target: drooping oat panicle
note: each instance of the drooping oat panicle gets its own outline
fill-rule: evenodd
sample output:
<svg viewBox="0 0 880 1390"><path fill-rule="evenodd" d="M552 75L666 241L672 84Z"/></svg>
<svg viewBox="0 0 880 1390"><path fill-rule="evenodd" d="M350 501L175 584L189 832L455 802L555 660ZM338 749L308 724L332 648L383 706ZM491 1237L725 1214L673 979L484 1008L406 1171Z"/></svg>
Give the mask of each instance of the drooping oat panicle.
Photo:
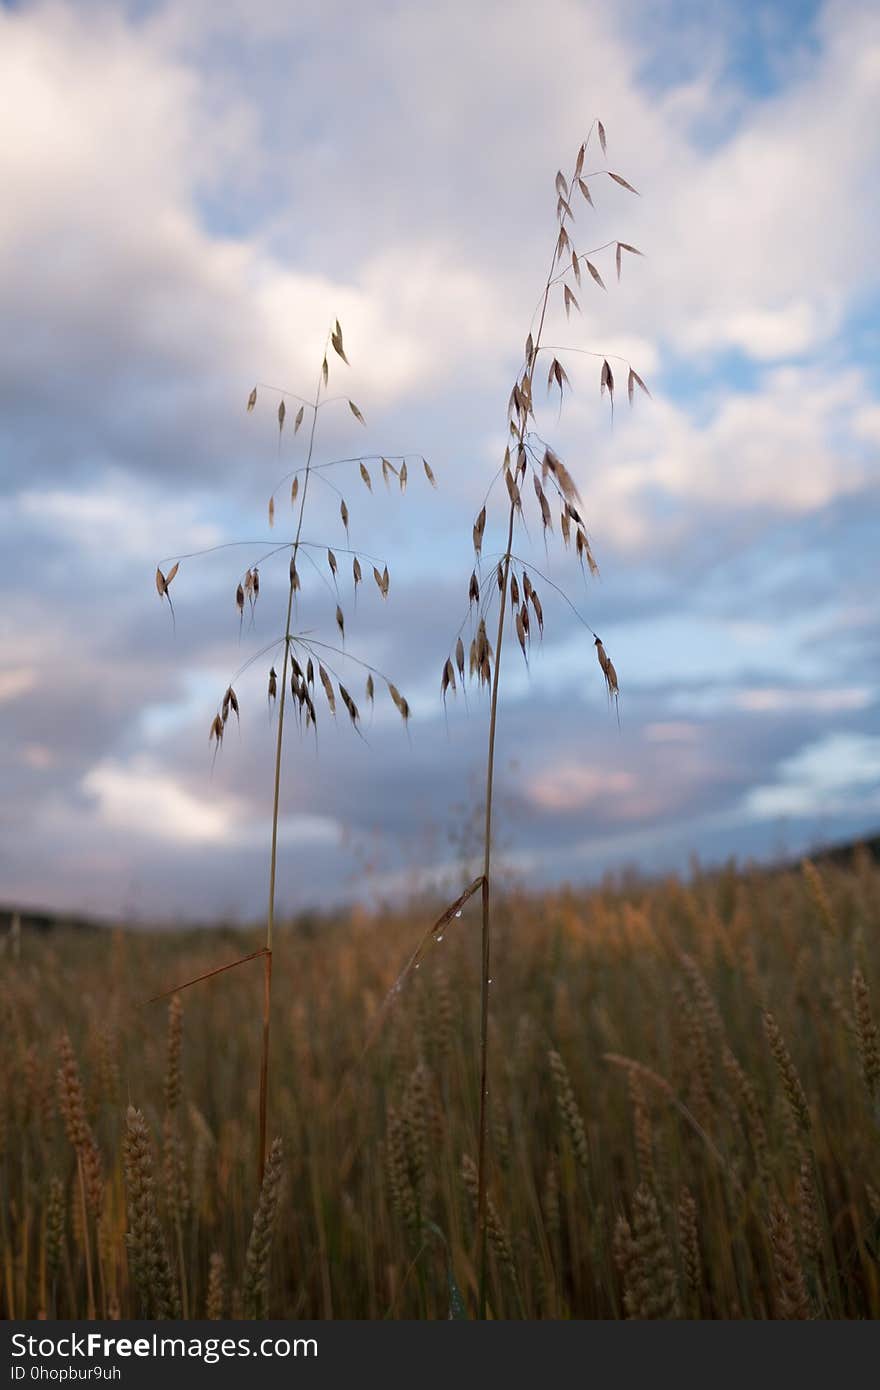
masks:
<svg viewBox="0 0 880 1390"><path fill-rule="evenodd" d="M402 493L408 484L406 457L359 454L352 458L318 462L316 454L319 419L325 407L341 401L362 428L367 424L360 406L346 396L327 397L331 348L334 360L350 365L338 318L327 335L313 400L307 401L288 392L264 388L277 399L277 450L280 458L288 410L287 397L298 402L293 431L294 440L306 420L309 424L304 464L286 475L273 490L268 501L268 522L271 529L277 522L279 505L290 483L290 505L296 509L289 542L274 546L248 566L235 587L235 608L242 640L246 605L253 615L260 589L260 565L284 554L288 568L287 604L283 632L262 650L272 658L268 676L267 701L276 722L265 951L261 952L264 972L258 1127L258 1173L262 1181L266 1161L269 1053L273 938L277 881L282 762L287 704L291 701L300 730L318 729L314 696L313 648L325 654L320 677L331 712L335 712L336 691L324 668L336 648L317 642L312 625L302 634L296 632L303 587L298 561L303 554L315 569L314 549L326 554L335 600L335 622L346 661L347 620L340 589L341 567L338 552L333 546L310 541L303 532L310 481L316 474L327 484L327 469L354 464L367 491L374 493L370 462L380 467L386 486L396 477ZM215 760L221 751L230 714L240 717L239 699L232 682L252 664L247 660L228 684L208 732ZM359 710L348 689L333 672L339 696L356 731L359 724ZM377 587L383 600L389 598L390 574L388 564L371 562ZM167 573L157 567L156 584L161 598L170 598L169 587L179 568L176 559ZM390 681L387 688L406 725L411 713L408 702ZM348 548L351 519L346 500L338 490L339 513ZM355 599L363 574L363 557L351 551ZM373 667L368 666L367 700L374 701ZM427 461L421 459L427 482L436 487L436 479ZM257 408L257 387L247 397L248 414ZM296 658L295 650L308 659L305 673ZM279 653L281 672L275 671Z"/></svg>
<svg viewBox="0 0 880 1390"><path fill-rule="evenodd" d="M580 256L574 243L574 213L571 200L576 187L590 207L595 204L582 170L591 133L578 149L570 179L560 170L555 181L556 211L552 256L539 305L525 341L524 356L510 390L507 413L508 440L497 476L503 479L508 501L505 548L495 566L499 599L494 653L488 637L485 617L493 597L491 585L482 583L475 567L469 586L469 603L476 627L469 649L468 674L491 691L486 764L481 943L480 1104L478 1155L478 1312L484 1316L486 1297L486 1210L489 1095L489 1045L488 1041L492 875L491 870L494 778L500 673L507 606L510 598L513 628L524 660L528 663L531 631L528 601L519 602L513 545L516 525L525 523L524 486L531 472L545 538L551 524L549 490L562 505L561 520L563 540L568 545L574 525L577 558L593 574L597 568L579 507L580 495L570 471L536 429L534 378L546 366L547 393L558 392L559 409L573 384L561 358L567 350L544 342L550 298L560 296L566 316L582 305L566 277L571 274L580 288L582 262L595 285L605 288L600 270L587 255ZM619 692L618 674L600 639L592 632L609 700L617 707ZM479 567L487 518L484 502L472 525L471 536ZM613 412L614 376L610 355L602 357L599 395L609 394ZM605 247L615 246L619 273L622 248L639 254L631 244L616 239ZM614 182L633 193L637 191L622 175L603 170ZM444 699L451 683L448 662L444 664L440 691ZM632 404L634 383L644 384L629 365L628 396ZM545 621L540 601L533 609L542 634ZM606 142L604 125L593 123L604 153ZM464 647L456 650L459 673L464 678Z"/></svg>

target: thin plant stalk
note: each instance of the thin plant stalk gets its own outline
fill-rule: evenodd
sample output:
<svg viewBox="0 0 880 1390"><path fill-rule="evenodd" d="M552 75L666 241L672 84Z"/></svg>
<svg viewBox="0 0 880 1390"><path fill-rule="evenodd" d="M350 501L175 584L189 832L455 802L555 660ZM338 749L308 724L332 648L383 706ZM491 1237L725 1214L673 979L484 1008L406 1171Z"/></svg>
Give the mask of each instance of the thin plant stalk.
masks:
<svg viewBox="0 0 880 1390"><path fill-rule="evenodd" d="M491 948L491 853L496 731L502 650L516 512L515 501L511 498L509 509L507 543L502 562L502 575L491 698L486 777L483 878L481 898L481 1009L480 1032L480 1108L478 1154L478 1189L477 1218L479 1253L479 1317L486 1318L488 1255L486 1213L488 1146L488 1036ZM556 259L555 251L543 294L540 317L528 374L530 395L548 304ZM523 446L527 418L521 417L518 429L517 446Z"/></svg>
<svg viewBox="0 0 880 1390"><path fill-rule="evenodd" d="M96 1316L96 1308L93 1282L88 1215L84 1172L81 1151L77 1151L77 1164L83 1227L83 1240L85 1260L87 1287L87 1320L94 1320Z"/></svg>
<svg viewBox="0 0 880 1390"><path fill-rule="evenodd" d="M274 771L273 806L265 955L264 960L264 987L260 1076L258 1184L262 1187L267 1150L268 1090L273 938L275 910L277 847L284 723L295 589L296 560L299 548L309 482L323 378L323 367L312 406L312 419L296 533L292 550L285 632Z"/></svg>

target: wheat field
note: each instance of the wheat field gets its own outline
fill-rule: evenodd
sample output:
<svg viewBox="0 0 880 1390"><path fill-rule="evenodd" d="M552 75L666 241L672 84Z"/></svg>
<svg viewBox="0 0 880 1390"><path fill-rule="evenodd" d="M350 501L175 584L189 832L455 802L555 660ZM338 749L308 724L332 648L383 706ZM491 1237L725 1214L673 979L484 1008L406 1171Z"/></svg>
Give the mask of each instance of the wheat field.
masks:
<svg viewBox="0 0 880 1390"><path fill-rule="evenodd" d="M0 1136L3 1259L0 1310L5 1317L230 1316L375 1319L472 1317L477 1301L475 1225L480 1007L479 911L469 903L394 990L432 906L414 901L407 910L307 918L277 927L269 1115L273 1143L258 1209L256 1142L260 1034L252 1013L259 960L149 1005L145 999L259 945L256 931L56 930L23 934L17 953L5 951ZM618 882L592 891L499 898L492 982L488 1217L491 1318L859 1318L880 1316L880 1047L875 1019L880 983L880 870L865 850L847 862L697 875L692 881Z"/></svg>

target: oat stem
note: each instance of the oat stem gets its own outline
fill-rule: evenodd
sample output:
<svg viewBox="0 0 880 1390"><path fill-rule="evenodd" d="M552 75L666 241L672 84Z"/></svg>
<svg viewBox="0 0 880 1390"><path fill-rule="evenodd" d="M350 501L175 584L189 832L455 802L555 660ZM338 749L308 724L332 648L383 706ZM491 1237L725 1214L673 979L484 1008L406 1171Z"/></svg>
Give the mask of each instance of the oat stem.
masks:
<svg viewBox="0 0 880 1390"><path fill-rule="evenodd" d="M480 1117L479 1124L477 1222L479 1253L479 1318L486 1317L488 1259L486 1211L487 1205L488 1092L488 1043L491 913L491 855L495 749L502 648L516 512L515 500L510 500L507 542L502 562L502 574L491 698L486 777L483 880L482 887L480 1065ZM539 321L528 371L528 394L530 398L536 360L543 330L557 256L555 249L545 285ZM527 416L521 415L518 429L516 470L519 466L519 451L523 447Z"/></svg>
<svg viewBox="0 0 880 1390"><path fill-rule="evenodd" d="M258 1183L262 1187L265 1172L268 1092L269 1043L271 1000L272 959L276 883L277 845L284 721L291 642L291 629L295 590L296 559L298 554L312 462L323 378L323 367L318 379L315 399L311 406L313 412L296 533L292 550L285 632L274 772L273 806L266 941L264 964L264 992L260 1075Z"/></svg>

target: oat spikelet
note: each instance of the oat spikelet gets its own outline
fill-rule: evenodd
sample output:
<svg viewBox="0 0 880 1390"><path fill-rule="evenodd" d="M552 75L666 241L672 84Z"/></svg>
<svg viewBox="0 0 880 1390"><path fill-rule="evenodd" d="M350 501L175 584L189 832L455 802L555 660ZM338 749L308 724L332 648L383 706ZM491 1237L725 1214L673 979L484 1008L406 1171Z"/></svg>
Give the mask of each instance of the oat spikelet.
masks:
<svg viewBox="0 0 880 1390"><path fill-rule="evenodd" d="M564 1062L558 1052L551 1050L548 1056L559 1111L569 1135L574 1153L578 1163L585 1171L588 1166L588 1148L584 1124Z"/></svg>
<svg viewBox="0 0 880 1390"><path fill-rule="evenodd" d="M267 1317L268 1300L269 1260L273 1230L279 1204L283 1171L283 1155L281 1138L275 1138L270 1147L257 1208L254 1218L246 1256L242 1292L245 1314L248 1318L259 1319Z"/></svg>
<svg viewBox="0 0 880 1390"><path fill-rule="evenodd" d="M619 686L617 674L613 664L607 654L600 638L596 636L595 643L598 659L604 678L609 699L617 700L619 693Z"/></svg>

